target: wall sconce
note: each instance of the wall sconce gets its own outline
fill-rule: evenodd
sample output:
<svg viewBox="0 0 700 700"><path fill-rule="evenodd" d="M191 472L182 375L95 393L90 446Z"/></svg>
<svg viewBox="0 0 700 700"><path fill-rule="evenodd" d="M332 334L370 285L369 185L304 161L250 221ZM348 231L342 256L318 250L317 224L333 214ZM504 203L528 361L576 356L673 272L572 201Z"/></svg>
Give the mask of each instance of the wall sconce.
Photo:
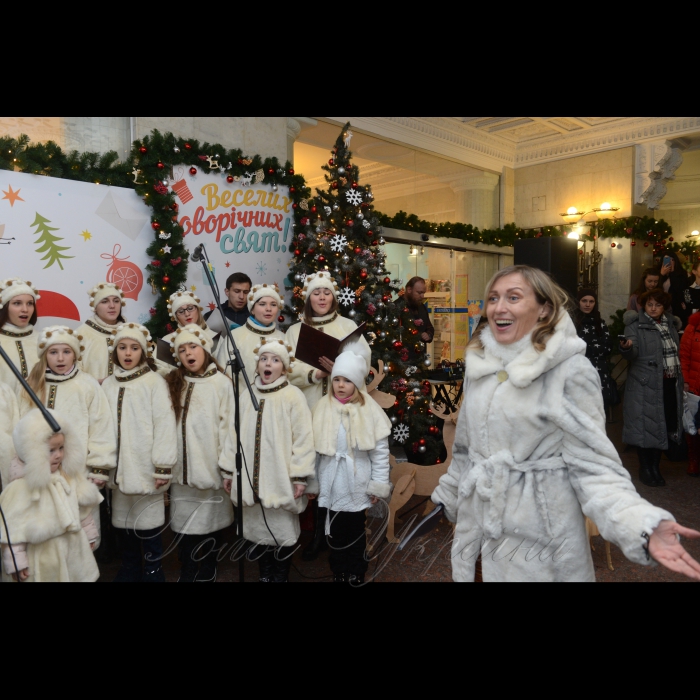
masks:
<svg viewBox="0 0 700 700"><path fill-rule="evenodd" d="M418 254L418 249L415 245L411 245L410 248L410 256L417 256Z"/></svg>
<svg viewBox="0 0 700 700"><path fill-rule="evenodd" d="M700 231L695 230L686 238L690 239L695 238L699 238L700 236Z"/></svg>
<svg viewBox="0 0 700 700"><path fill-rule="evenodd" d="M580 220L585 216L584 212L579 211L577 207L572 207L568 209L567 213L561 215L567 223L572 224L576 223Z"/></svg>
<svg viewBox="0 0 700 700"><path fill-rule="evenodd" d="M592 211L595 212L599 219L608 219L613 218L618 211L620 211L620 208L613 208L610 203L606 202L601 205L601 207Z"/></svg>

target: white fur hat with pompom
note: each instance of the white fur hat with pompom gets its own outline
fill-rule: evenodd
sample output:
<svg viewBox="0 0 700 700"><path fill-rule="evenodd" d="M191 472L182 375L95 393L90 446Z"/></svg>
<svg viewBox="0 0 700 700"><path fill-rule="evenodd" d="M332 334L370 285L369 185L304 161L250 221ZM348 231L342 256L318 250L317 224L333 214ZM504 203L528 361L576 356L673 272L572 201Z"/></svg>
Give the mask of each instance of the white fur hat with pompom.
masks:
<svg viewBox="0 0 700 700"><path fill-rule="evenodd" d="M277 284L268 285L268 284L254 286L248 298L248 309L251 313L256 304L263 298L272 298L277 302L280 310L283 308L283 304Z"/></svg>
<svg viewBox="0 0 700 700"><path fill-rule="evenodd" d="M315 274L309 275L306 279L302 294L305 301L307 300L316 289L324 288L331 291L337 300L339 293L339 289L338 285L334 280L330 273L321 271Z"/></svg>
<svg viewBox="0 0 700 700"><path fill-rule="evenodd" d="M39 337L38 344L38 354L40 358L44 356L50 347L58 345L68 345L73 351L77 361L82 361L82 354L85 350L83 344L83 336L79 335L73 330L65 326L52 326L43 330Z"/></svg>
<svg viewBox="0 0 700 700"><path fill-rule="evenodd" d="M104 299L114 296L120 298L122 308L126 307L125 295L124 294L119 286L114 284L105 282L94 287L88 294L90 298L90 307L95 311L97 307Z"/></svg>
<svg viewBox="0 0 700 700"><path fill-rule="evenodd" d="M133 323L128 323L119 326L113 333L113 337L109 341L111 348L115 349L119 343L125 340L132 340L138 343L147 357L151 358L153 355L154 344L152 342L152 337L147 328L139 324Z"/></svg>
<svg viewBox="0 0 700 700"><path fill-rule="evenodd" d="M266 353L271 353L278 356L282 361L288 373L292 373L296 358L292 355L293 351L293 347L284 340L263 338L258 346L254 351L257 358L259 358Z"/></svg>
<svg viewBox="0 0 700 700"><path fill-rule="evenodd" d="M9 303L12 299L18 296L27 295L32 296L35 302L41 298L37 290L33 287L31 282L25 281L19 278L11 278L0 282L0 309L3 309L5 305Z"/></svg>
<svg viewBox="0 0 700 700"><path fill-rule="evenodd" d="M191 306L199 308L200 316L204 310L201 304L201 300L196 296L187 292L177 292L170 297L168 304L168 311L172 320L178 322L177 313L181 308Z"/></svg>
<svg viewBox="0 0 700 700"><path fill-rule="evenodd" d="M211 354L213 347L205 332L197 325L192 324L176 330L173 340L171 342L172 354L179 366L179 350L182 345L189 344L195 344L199 345L205 350Z"/></svg>

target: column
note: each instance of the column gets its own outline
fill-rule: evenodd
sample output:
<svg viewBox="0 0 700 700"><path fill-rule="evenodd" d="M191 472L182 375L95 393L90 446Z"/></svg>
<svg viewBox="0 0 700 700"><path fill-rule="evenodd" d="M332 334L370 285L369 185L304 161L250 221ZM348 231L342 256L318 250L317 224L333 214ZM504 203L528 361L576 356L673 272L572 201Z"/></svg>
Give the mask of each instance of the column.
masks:
<svg viewBox="0 0 700 700"><path fill-rule="evenodd" d="M482 230L498 228L500 221L500 178L496 175L484 172L481 176L463 178L449 183L457 198L457 213L459 221L477 227Z"/></svg>
<svg viewBox="0 0 700 700"><path fill-rule="evenodd" d="M287 160L293 164L294 164L294 146L296 141L304 129L315 126L318 124L317 120L307 117L287 117Z"/></svg>

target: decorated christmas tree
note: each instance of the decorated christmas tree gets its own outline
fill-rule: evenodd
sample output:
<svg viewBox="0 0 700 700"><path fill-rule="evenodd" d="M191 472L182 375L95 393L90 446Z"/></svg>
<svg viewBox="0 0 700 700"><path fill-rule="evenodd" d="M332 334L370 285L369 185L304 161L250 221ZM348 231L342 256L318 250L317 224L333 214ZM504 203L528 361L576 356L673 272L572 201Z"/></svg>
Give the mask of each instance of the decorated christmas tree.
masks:
<svg viewBox="0 0 700 700"><path fill-rule="evenodd" d="M295 231L289 286L293 291L293 309L287 311L301 317L304 305L301 293L306 276L321 270L331 270L340 288L340 312L358 324L367 323L366 336L373 350L373 367L378 368L380 359L385 363L387 376L379 390L396 396L397 400L388 413L394 426L393 439L405 447L410 460L420 464L434 464L439 461L442 445L440 428L430 409L431 388L425 379L425 372L432 364L421 335L404 301L403 281L390 278L385 268L386 255L378 216L374 209L371 187L360 184L360 171L352 162L352 154L349 148L353 136L349 123L341 133L332 152L332 157L324 167L327 190L317 190L317 196L299 204L305 213Z"/></svg>

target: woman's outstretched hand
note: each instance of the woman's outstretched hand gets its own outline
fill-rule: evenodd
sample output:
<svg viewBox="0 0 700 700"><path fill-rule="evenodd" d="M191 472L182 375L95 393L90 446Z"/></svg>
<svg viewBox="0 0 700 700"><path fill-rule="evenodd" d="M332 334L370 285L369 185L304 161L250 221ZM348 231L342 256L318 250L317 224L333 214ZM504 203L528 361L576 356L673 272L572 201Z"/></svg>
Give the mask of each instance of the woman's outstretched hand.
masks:
<svg viewBox="0 0 700 700"><path fill-rule="evenodd" d="M693 580L700 581L700 564L692 558L680 543L679 536L691 539L700 539L700 532L688 529L669 521L662 521L651 537L649 543L649 553L652 558L670 571L684 575Z"/></svg>

